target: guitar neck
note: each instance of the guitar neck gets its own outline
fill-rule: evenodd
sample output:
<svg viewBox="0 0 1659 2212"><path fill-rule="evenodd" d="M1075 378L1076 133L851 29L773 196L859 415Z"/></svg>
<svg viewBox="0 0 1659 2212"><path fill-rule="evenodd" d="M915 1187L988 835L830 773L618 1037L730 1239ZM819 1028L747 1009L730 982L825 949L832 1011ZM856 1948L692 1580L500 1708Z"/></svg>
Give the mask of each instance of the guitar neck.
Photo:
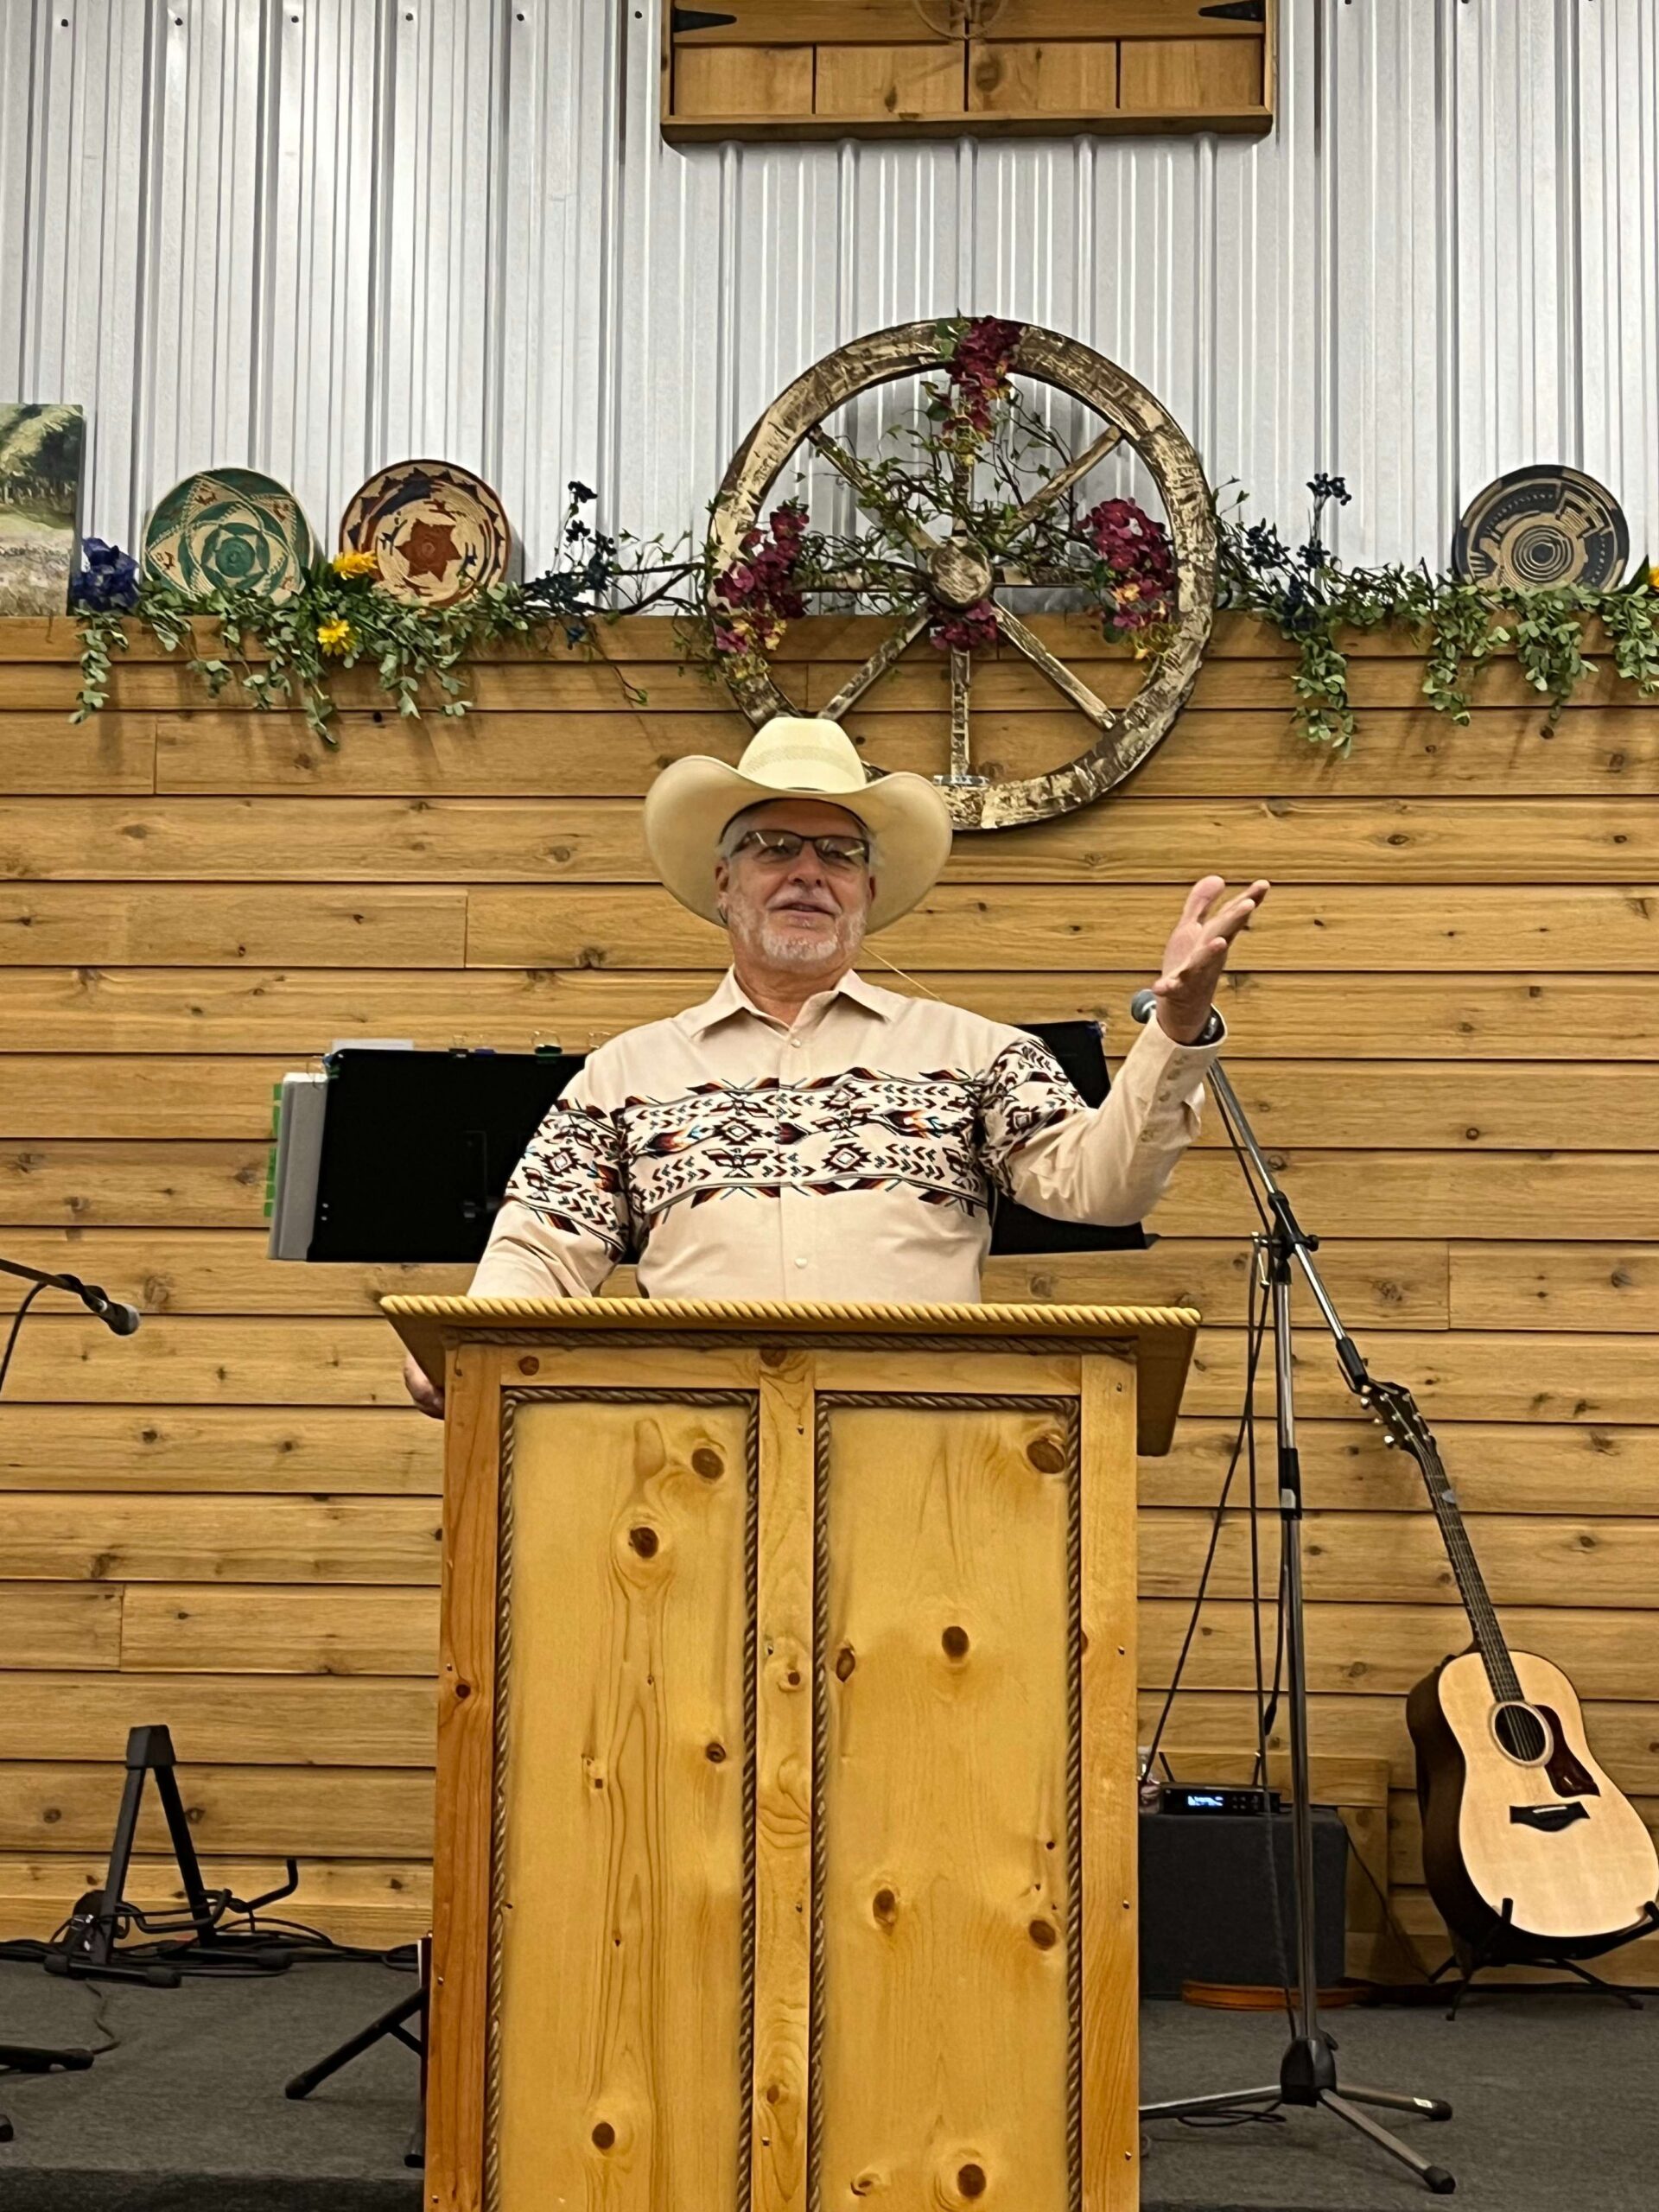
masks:
<svg viewBox="0 0 1659 2212"><path fill-rule="evenodd" d="M1504 1637L1462 1517L1457 1498L1432 1433L1412 1400L1412 1421L1402 1440L1421 1468L1473 1635L1494 1694L1500 1700L1521 1701L1522 1694Z"/></svg>

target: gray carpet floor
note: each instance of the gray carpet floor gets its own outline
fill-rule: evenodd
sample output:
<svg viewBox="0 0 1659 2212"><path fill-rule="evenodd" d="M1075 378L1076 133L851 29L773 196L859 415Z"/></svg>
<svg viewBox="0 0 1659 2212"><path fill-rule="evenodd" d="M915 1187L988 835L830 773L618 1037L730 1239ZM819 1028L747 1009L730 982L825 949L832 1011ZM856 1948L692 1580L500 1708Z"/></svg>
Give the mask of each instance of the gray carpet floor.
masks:
<svg viewBox="0 0 1659 2212"><path fill-rule="evenodd" d="M401 2164L414 2116L417 2062L401 2046L385 2042L301 2103L284 2100L282 2084L410 1988L408 1978L372 1965L308 1965L264 1983L191 1981L177 1990L62 1984L34 1967L0 1962L0 2041L113 2045L86 2075L0 2078L0 2107L12 2119L16 2139L0 2147L0 2203L6 2212L419 2212L420 2180ZM1402 2133L1457 2176L1459 2201L1478 2212L1637 2212L1659 2206L1659 1999L1637 2013L1579 1994L1530 2000L1499 1994L1475 1999L1454 2025L1430 2008L1349 2010L1330 2017L1350 2078L1370 2086L1445 2096L1457 2107L1450 2123L1400 2122ZM1332 2118L1294 2111L1280 2123L1198 2129L1167 2121L1151 2129L1142 2200L1150 2212L1363 2212L1429 2201L1413 2180ZM1249 2084L1276 2075L1283 2022L1153 2003L1143 2009L1143 2093L1149 2100Z"/></svg>

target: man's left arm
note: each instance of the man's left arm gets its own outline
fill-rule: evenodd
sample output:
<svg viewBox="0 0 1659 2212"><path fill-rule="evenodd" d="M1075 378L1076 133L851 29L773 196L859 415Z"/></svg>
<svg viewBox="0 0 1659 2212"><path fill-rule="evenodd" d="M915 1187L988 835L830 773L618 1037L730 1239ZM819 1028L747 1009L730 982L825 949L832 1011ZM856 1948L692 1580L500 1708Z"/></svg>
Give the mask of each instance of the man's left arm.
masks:
<svg viewBox="0 0 1659 2212"><path fill-rule="evenodd" d="M1107 1226L1135 1224L1153 1210L1200 1125L1204 1076L1226 1041L1226 1028L1213 1002L1231 944L1260 908L1269 887L1262 880L1212 913L1209 911L1226 886L1213 875L1194 884L1169 939L1154 991L1155 1007L1100 1108L1087 1108L1052 1058L1033 1043L1009 1046L999 1057L988 1075L982 1122L988 1169L995 1183L1018 1201L1045 1215Z"/></svg>

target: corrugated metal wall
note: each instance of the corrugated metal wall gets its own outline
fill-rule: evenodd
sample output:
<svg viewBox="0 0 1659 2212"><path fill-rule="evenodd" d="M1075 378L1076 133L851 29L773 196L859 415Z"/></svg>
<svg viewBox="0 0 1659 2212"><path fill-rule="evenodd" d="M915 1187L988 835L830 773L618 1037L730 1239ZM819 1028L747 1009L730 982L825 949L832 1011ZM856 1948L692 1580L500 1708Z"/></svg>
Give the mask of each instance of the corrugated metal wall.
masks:
<svg viewBox="0 0 1659 2212"><path fill-rule="evenodd" d="M1659 543L1659 3L1649 0L1283 0L1279 125L1269 138L667 148L657 132L657 0L0 0L0 397L80 400L92 417L87 528L132 543L152 503L184 472L214 462L256 465L293 486L328 543L345 499L372 466L418 454L458 459L498 484L537 567L551 550L569 476L602 487L605 520L648 533L697 525L732 449L761 406L803 365L849 336L916 315L987 311L1043 321L1090 340L1149 384L1191 430L1214 478L1248 486L1257 510L1297 524L1313 467L1343 468L1357 494L1338 539L1349 556L1443 558L1461 501L1498 471L1537 459L1584 466L1624 500L1637 549Z"/></svg>

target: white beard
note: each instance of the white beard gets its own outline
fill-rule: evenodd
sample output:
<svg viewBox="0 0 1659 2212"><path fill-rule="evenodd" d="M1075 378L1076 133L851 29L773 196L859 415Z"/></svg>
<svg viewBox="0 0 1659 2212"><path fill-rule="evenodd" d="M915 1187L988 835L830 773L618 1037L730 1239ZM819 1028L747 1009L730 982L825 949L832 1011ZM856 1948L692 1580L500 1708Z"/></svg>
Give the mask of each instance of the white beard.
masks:
<svg viewBox="0 0 1659 2212"><path fill-rule="evenodd" d="M760 950L769 963L776 966L812 969L825 965L832 956L849 961L855 956L863 933L847 915L835 918L833 934L829 938L777 925L763 915L755 933Z"/></svg>

